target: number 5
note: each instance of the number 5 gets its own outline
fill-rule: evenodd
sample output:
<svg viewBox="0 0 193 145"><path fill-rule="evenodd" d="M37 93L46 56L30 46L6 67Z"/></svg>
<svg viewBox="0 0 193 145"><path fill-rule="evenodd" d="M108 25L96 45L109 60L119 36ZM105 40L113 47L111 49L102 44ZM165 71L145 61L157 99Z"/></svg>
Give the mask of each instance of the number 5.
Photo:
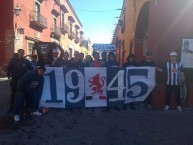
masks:
<svg viewBox="0 0 193 145"><path fill-rule="evenodd" d="M147 84L141 81L137 81L137 82L131 80L137 80L144 79L144 77L147 78L148 73L148 69L128 69L126 77L127 77L126 86L126 97L133 98L137 98L142 96L146 94L148 90L148 88ZM136 83L131 83L134 82Z"/></svg>

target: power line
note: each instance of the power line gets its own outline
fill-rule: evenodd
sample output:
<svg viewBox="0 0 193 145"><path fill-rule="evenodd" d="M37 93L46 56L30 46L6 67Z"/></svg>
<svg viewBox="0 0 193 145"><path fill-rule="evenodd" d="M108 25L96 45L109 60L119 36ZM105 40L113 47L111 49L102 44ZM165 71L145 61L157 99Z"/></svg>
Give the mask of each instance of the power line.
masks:
<svg viewBox="0 0 193 145"><path fill-rule="evenodd" d="M101 10L99 11L95 10L91 10L83 9L75 8L73 7L74 10L82 11L87 12L109 12L121 10L123 9L119 9L105 10Z"/></svg>

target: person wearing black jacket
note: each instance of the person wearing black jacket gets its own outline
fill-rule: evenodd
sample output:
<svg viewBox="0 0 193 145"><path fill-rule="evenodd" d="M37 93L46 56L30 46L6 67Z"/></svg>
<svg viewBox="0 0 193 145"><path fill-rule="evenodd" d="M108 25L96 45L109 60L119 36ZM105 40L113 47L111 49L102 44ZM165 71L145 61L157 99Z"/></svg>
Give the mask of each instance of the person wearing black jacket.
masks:
<svg viewBox="0 0 193 145"><path fill-rule="evenodd" d="M119 65L119 64L117 60L116 61L116 57L114 53L112 52L111 51L108 55L108 62L106 63L106 67L117 67L118 69ZM119 111L121 110L119 106L120 105L115 105L114 104L113 109ZM106 112L107 111L111 110L111 106L109 106L106 108Z"/></svg>
<svg viewBox="0 0 193 145"><path fill-rule="evenodd" d="M162 72L162 69L158 67L156 67L156 63L155 62L152 58L152 52L148 50L146 53L146 59L145 60L141 60L141 61L139 65L142 67L144 66L145 67L155 67L156 70ZM152 91L148 96L144 102L146 106L147 104L148 109L149 108L153 107L151 106L152 102L152 95L153 97Z"/></svg>
<svg viewBox="0 0 193 145"><path fill-rule="evenodd" d="M135 55L131 53L131 55L130 53L128 57L127 58L127 62L123 63L122 67L137 67L138 65L135 60ZM129 105L132 110L135 109L134 104L134 102L130 102L132 103L129 103ZM127 105L125 103L122 107L124 110L127 109Z"/></svg>
<svg viewBox="0 0 193 145"><path fill-rule="evenodd" d="M127 58L127 62L123 63L122 67L134 67L138 66L138 65L135 60L135 55L131 53L131 55L130 53L128 57Z"/></svg>
<svg viewBox="0 0 193 145"><path fill-rule="evenodd" d="M79 68L83 67L83 63L82 62L79 58L79 53L80 52L76 51L74 53L74 58L71 58L69 62L69 67L75 68Z"/></svg>
<svg viewBox="0 0 193 145"><path fill-rule="evenodd" d="M32 69L32 67L30 61L24 58L24 51L23 49L19 49L17 55L17 57L15 57L11 58L8 64L7 71L8 69L7 73L7 77L10 79L11 78L10 82L11 94L10 96L11 100L11 104L10 108L8 112L10 113L14 112L13 111L15 100L15 96L17 85L18 78L19 80L27 71Z"/></svg>
<svg viewBox="0 0 193 145"><path fill-rule="evenodd" d="M23 106L24 102L24 100L26 101L26 105L30 110L32 107L32 111L34 115L41 115L40 111L39 113L38 111L40 98L42 94L44 81L44 77L43 76L46 69L44 66L39 66L35 69L37 70L32 70L28 72L18 80L18 83L16 93L16 101L14 111L14 120L16 121L20 121L20 110Z"/></svg>
<svg viewBox="0 0 193 145"><path fill-rule="evenodd" d="M106 63L106 67L119 67L119 64L117 60L116 61L116 57L114 53L112 52L111 51L108 55L108 62Z"/></svg>

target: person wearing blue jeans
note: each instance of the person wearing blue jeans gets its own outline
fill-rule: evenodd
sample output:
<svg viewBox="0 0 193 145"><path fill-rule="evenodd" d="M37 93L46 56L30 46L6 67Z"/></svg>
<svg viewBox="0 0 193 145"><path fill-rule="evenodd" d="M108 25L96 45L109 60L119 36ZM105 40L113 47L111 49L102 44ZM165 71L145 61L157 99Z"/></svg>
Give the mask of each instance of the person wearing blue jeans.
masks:
<svg viewBox="0 0 193 145"><path fill-rule="evenodd" d="M41 115L41 114L38 110L40 98L42 94L43 87L44 81L44 77L43 77L45 70L46 70L44 66L39 66L35 69L37 70L32 70L28 72L22 77L18 80L17 88L16 93L16 100L14 110L14 120L16 121L20 121L20 110L23 106L24 102L25 99L26 106L29 108L27 109L32 109L33 114L36 115Z"/></svg>

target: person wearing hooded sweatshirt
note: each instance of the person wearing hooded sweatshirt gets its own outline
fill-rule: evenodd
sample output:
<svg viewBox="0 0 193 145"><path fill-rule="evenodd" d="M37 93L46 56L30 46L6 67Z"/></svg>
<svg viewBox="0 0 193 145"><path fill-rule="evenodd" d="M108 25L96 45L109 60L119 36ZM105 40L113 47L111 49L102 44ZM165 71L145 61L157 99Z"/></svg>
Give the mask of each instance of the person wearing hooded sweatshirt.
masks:
<svg viewBox="0 0 193 145"><path fill-rule="evenodd" d="M135 55L131 53L131 55L130 53L128 57L127 58L127 62L126 62L121 66L124 67L137 67L138 65L135 60ZM135 109L134 104L134 102L130 102L132 103L129 103L129 105L132 110ZM125 103L122 107L123 109L127 109L127 105Z"/></svg>
<svg viewBox="0 0 193 145"><path fill-rule="evenodd" d="M34 115L41 115L40 111L39 113L38 111L40 98L42 94L44 81L44 76L43 76L46 69L44 66L39 66L34 70L28 71L25 75L21 77L18 81L16 93L16 99L14 111L14 120L17 121L15 122L20 121L20 110L23 106L24 102L25 99L26 105L30 110L32 106L32 111Z"/></svg>
<svg viewBox="0 0 193 145"><path fill-rule="evenodd" d="M106 67L119 67L119 63L116 61L116 57L114 53L112 52L111 51L108 55L108 62L106 63ZM113 109L119 111L121 110L119 106L113 106ZM111 109L111 108L109 105L106 109L106 111L112 110Z"/></svg>
<svg viewBox="0 0 193 145"><path fill-rule="evenodd" d="M108 55L108 62L106 63L106 67L119 67L119 64L117 60L116 61L116 57L114 53L112 52L111 51Z"/></svg>

